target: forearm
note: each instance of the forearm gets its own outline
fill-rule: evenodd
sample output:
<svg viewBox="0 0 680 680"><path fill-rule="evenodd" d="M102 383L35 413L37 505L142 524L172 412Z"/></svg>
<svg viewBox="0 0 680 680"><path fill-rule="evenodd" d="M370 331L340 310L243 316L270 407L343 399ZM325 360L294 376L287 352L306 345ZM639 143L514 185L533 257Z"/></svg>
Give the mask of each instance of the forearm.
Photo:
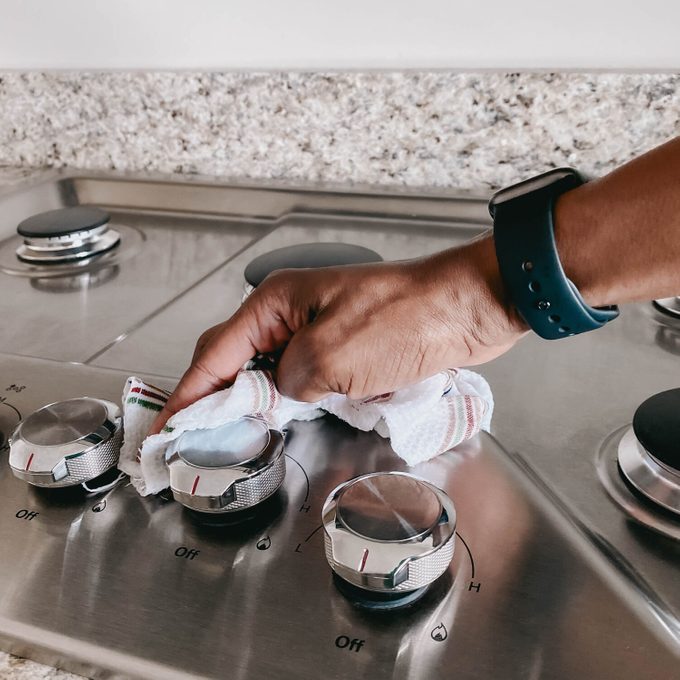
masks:
<svg viewBox="0 0 680 680"><path fill-rule="evenodd" d="M680 294L680 137L630 162L608 175L564 194L557 203L555 215L555 232L559 254L566 274L572 280L588 303L597 306L643 300Z"/></svg>

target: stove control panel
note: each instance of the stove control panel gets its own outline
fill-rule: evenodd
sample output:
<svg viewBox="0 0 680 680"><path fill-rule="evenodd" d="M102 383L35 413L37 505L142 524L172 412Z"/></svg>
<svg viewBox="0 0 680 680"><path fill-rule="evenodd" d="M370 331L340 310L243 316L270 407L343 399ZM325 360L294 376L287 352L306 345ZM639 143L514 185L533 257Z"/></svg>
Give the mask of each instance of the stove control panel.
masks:
<svg viewBox="0 0 680 680"><path fill-rule="evenodd" d="M424 594L425 590L447 570L454 554L456 523L456 512L452 501L444 492L429 482L404 472L380 472L363 475L344 483L331 492L322 510L326 557L337 578L336 582L341 590L357 603L372 608L391 608L412 602Z"/></svg>
<svg viewBox="0 0 680 680"><path fill-rule="evenodd" d="M486 434L468 441L456 451L408 468L377 433L356 431L333 417L291 423L285 437L258 418L245 418L225 427L178 436L167 456L172 490L141 497L124 476L103 484L115 472L122 427L117 401L128 374L102 368L0 355L0 429L12 444L0 446L14 474L0 474L0 529L6 549L0 562L0 618L9 639L16 624L30 624L36 632L36 647L57 633L65 646L59 653L129 677L168 677L168 668L189 677L223 678L225 668L247 668L247 677L313 680L321 667L338 680L360 677L403 679L449 677L453 666L460 677L522 679L531 671L521 660L535 659L536 649L565 649L563 654L541 656L540 675L561 680L594 673L623 680L662 676L676 661L654 631L635 616L598 552L552 509L540 487L527 480L510 455ZM111 471L89 482L74 467L80 460L94 477L110 464ZM660 674L640 672L649 657L659 662ZM113 645L125 652L109 663L105 652ZM167 390L173 383L156 375L152 381ZM119 626L121 602L126 606L126 626ZM610 634L611 620L626 622ZM573 597L579 606L564 618ZM97 399L82 397L84 384ZM110 456L97 459L108 443Z"/></svg>
<svg viewBox="0 0 680 680"><path fill-rule="evenodd" d="M116 465L122 441L122 414L120 408L114 403L100 399L81 397L53 403L39 409L28 416L17 426L10 438L9 464L15 476L35 486L48 487L60 487L75 486L95 479Z"/></svg>

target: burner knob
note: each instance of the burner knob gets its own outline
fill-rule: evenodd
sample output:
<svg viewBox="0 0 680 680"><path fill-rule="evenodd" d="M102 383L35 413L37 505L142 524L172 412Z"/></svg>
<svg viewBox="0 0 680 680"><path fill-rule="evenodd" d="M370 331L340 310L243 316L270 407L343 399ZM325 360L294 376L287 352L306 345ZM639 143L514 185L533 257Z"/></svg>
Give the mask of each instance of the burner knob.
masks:
<svg viewBox="0 0 680 680"><path fill-rule="evenodd" d="M618 459L620 469L630 484L650 500L672 512L680 514L680 389L672 389L652 396L642 403L635 412L632 428L626 433L619 444Z"/></svg>
<svg viewBox="0 0 680 680"><path fill-rule="evenodd" d="M285 465L283 436L280 432L270 429L262 419L248 416L211 430L195 430L185 432L172 443L167 453L171 488L175 499L183 505L193 510L210 513L226 513L244 510L254 507L274 494L279 488L285 476Z"/></svg>
<svg viewBox="0 0 680 680"><path fill-rule="evenodd" d="M455 540L456 514L453 502L445 493L430 483L406 473L396 472L380 472L361 476L342 484L331 493L323 507L322 518L325 534L325 547L326 557L335 574L353 586L374 593L393 594L406 593L422 589L430 584L445 572L453 557Z"/></svg>
<svg viewBox="0 0 680 680"><path fill-rule="evenodd" d="M73 486L90 481L116 465L122 440L122 415L118 406L110 402L98 399L83 397L50 404L32 413L19 424L10 438L10 451L9 462L14 475L33 485L45 487L60 487Z"/></svg>

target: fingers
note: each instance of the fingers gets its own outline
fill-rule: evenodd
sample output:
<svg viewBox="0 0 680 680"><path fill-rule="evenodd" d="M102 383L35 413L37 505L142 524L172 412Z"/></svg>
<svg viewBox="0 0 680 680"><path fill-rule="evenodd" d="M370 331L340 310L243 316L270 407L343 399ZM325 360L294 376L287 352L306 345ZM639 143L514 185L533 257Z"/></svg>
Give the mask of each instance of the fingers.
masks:
<svg viewBox="0 0 680 680"><path fill-rule="evenodd" d="M228 321L215 328L201 348L197 347L193 363L183 376L164 407L152 425L149 434L155 434L161 431L168 419L175 413L203 397L216 391L233 382L240 368L257 353L271 350L287 341L291 333L281 315L270 310L264 310L256 301L243 307Z"/></svg>
<svg viewBox="0 0 680 680"><path fill-rule="evenodd" d="M298 401L311 402L319 401L330 393L342 391L337 376L337 370L332 349L323 339L325 334L322 320L298 330L290 341L281 358L275 376L278 390L283 394Z"/></svg>

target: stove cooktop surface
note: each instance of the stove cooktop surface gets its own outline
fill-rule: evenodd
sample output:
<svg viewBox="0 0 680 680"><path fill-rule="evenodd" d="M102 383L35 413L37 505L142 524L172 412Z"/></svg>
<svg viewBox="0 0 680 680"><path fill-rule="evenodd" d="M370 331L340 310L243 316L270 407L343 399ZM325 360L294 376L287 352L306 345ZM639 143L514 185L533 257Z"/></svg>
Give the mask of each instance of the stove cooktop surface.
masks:
<svg viewBox="0 0 680 680"><path fill-rule="evenodd" d="M493 430L426 464L408 469L377 434L357 432L330 417L292 425L285 442L286 475L280 492L249 520L227 526L205 521L164 494L142 499L124 480L103 494L32 487L13 476L7 462L7 438L19 420L47 403L84 396L119 402L126 376L137 373L160 387L171 388L188 363L198 334L236 310L244 292L243 268L255 257L279 247L325 240L371 248L386 260L423 255L463 241L488 227L484 201L475 198L172 182L92 175L37 182L0 197L4 228L0 230L0 433L3 459L0 471L0 638L4 649L94 676L152 677L335 678L509 678L669 678L676 672L680 651L677 523L633 494L616 474L616 452L639 404L654 393L678 386L679 333L672 319L650 305L628 306L619 321L598 332L553 343L530 337L504 357L481 368L497 399ZM445 490L457 508L455 555L449 569L416 604L399 610L378 612L358 608L337 588L324 554L321 506L332 488L357 475L378 470L412 472ZM13 227L36 212L79 204L101 207L111 214L110 229L133 240L123 258L111 255L55 276L48 270L4 266L20 244Z"/></svg>

